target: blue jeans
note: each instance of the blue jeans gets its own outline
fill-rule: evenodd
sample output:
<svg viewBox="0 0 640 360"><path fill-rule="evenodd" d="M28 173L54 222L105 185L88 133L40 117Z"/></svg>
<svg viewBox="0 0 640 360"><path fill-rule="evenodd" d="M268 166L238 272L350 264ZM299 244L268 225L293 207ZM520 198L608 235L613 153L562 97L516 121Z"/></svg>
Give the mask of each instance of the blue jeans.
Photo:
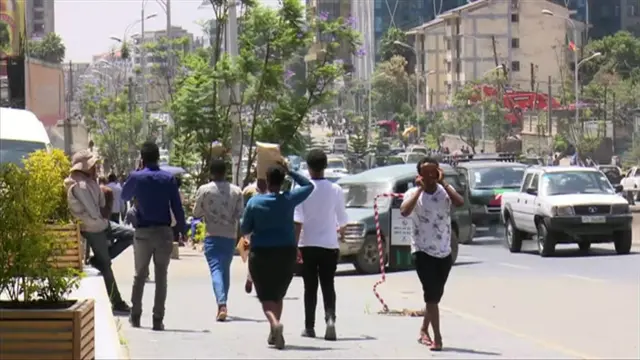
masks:
<svg viewBox="0 0 640 360"><path fill-rule="evenodd" d="M235 239L213 236L207 236L204 242L204 251L211 275L213 289L218 305L226 305L230 286L230 267L233 259L236 243Z"/></svg>

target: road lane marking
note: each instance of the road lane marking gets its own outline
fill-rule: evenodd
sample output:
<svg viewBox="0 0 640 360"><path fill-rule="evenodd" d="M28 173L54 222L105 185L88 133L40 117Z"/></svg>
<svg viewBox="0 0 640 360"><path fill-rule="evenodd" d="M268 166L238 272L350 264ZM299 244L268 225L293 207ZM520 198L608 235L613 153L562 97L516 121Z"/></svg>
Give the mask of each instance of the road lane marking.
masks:
<svg viewBox="0 0 640 360"><path fill-rule="evenodd" d="M498 265L499 265L512 268L524 270L531 270L531 268L527 266L514 264L508 263L498 263Z"/></svg>
<svg viewBox="0 0 640 360"><path fill-rule="evenodd" d="M567 348L552 342L544 340L524 334L500 325L487 319L474 315L460 311L454 309L441 304L439 308L462 318L478 323L485 326L511 335L537 344L543 347L563 354L573 358L595 360L600 360L600 358L595 356L579 352L569 348Z"/></svg>
<svg viewBox="0 0 640 360"><path fill-rule="evenodd" d="M585 281L596 282L601 282L605 281L601 279L592 278L584 276L569 274L563 274L563 276L568 277L573 279L577 279Z"/></svg>

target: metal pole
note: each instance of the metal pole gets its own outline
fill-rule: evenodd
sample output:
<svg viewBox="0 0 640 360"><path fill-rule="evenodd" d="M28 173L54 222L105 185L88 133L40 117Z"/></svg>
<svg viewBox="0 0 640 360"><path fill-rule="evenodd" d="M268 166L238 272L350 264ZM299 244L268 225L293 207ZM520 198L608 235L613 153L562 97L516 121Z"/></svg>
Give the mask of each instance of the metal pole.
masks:
<svg viewBox="0 0 640 360"><path fill-rule="evenodd" d="M482 146L481 148L484 152L485 148L485 126L486 118L484 98L484 91L482 88L481 93L481 136Z"/></svg>
<svg viewBox="0 0 640 360"><path fill-rule="evenodd" d="M579 122L579 109L578 105L579 101L579 62L577 50L573 49L575 66L574 70L575 104L575 126L577 126ZM577 41L578 34L578 30L575 24L572 24L574 32L574 42Z"/></svg>
<svg viewBox="0 0 640 360"><path fill-rule="evenodd" d="M367 147L368 148L369 148L371 139L372 117L372 85L373 77L371 76L368 83L368 110L367 129L366 133L367 141L366 139Z"/></svg>
<svg viewBox="0 0 640 360"><path fill-rule="evenodd" d="M71 116L73 97L73 65L71 61L69 61L69 69L68 74L69 78L68 85L69 88L67 92L68 95L67 100L67 111L66 118L64 124L64 139L65 151L68 156L72 156L72 148L73 138L72 131Z"/></svg>
<svg viewBox="0 0 640 360"><path fill-rule="evenodd" d="M421 132L420 131L419 117L420 111L420 78L417 71L416 72L416 105L415 114L416 118L415 121L417 138L416 140L420 139ZM418 58L418 55L416 50L416 58ZM416 62L417 64L417 59Z"/></svg>
<svg viewBox="0 0 640 360"><path fill-rule="evenodd" d="M232 135L232 164L234 171L232 175L232 180L234 184L239 185L240 181L245 179L240 179L240 167L242 156L242 134L240 130L240 124L241 118L239 105L240 99L240 93L238 84L233 84L230 89L231 93L229 98L231 107ZM232 59L238 56L237 18L236 5L236 0L227 0L228 16L226 27L227 45L226 50Z"/></svg>
<svg viewBox="0 0 640 360"><path fill-rule="evenodd" d="M165 0L166 20L166 34L167 38L170 42L172 38L172 34L171 5L171 0ZM174 62L173 51L175 49L171 49L168 54L168 62L169 68L168 66L169 79L172 79ZM171 89L168 90L171 91Z"/></svg>
<svg viewBox="0 0 640 360"><path fill-rule="evenodd" d="M142 114L142 128L144 129L146 124L147 114L147 96L146 79L147 67L146 63L145 32L145 25L144 2L141 11L141 31L140 50L141 58L140 62L141 66L141 76Z"/></svg>

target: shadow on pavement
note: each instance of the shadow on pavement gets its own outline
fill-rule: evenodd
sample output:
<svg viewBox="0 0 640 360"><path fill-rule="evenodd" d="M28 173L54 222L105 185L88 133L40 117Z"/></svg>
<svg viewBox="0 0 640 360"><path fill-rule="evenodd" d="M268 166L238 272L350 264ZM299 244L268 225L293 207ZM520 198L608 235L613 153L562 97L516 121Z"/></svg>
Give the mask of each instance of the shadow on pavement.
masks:
<svg viewBox="0 0 640 360"><path fill-rule="evenodd" d="M493 236L495 237L488 237L474 238L472 242L468 244L462 244L460 245L467 246L473 246L494 245L500 245L505 242L504 241L502 237L497 237Z"/></svg>
<svg viewBox="0 0 640 360"><path fill-rule="evenodd" d="M336 341L362 341L377 340L378 338L366 335L359 335L361 336L351 337L338 337Z"/></svg>
<svg viewBox="0 0 640 360"><path fill-rule="evenodd" d="M629 254L625 255L621 255L617 254L613 248L613 244L611 244L612 249L600 248L592 248L586 253L577 248L578 245L570 244L565 248L556 248L552 258L567 258L590 257L607 257L630 256L635 256L640 255L638 251L633 249ZM522 253L539 256L538 251L534 250L527 250Z"/></svg>
<svg viewBox="0 0 640 360"><path fill-rule="evenodd" d="M481 261L459 261L455 263L454 262L453 266L468 266L473 265L480 264L483 262Z"/></svg>
<svg viewBox="0 0 640 360"><path fill-rule="evenodd" d="M447 346L443 347L442 352L453 352L467 354L475 355L488 356L498 356L503 355L500 353L487 351L483 351L471 349L452 347L445 347Z"/></svg>
<svg viewBox="0 0 640 360"><path fill-rule="evenodd" d="M248 322L259 323L263 323L267 322L266 319L257 319L247 318L235 316L229 316L228 319L229 322Z"/></svg>
<svg viewBox="0 0 640 360"><path fill-rule="evenodd" d="M322 351L335 350L335 348L323 347L308 346L294 345L290 345L288 343L284 349L284 351Z"/></svg>
<svg viewBox="0 0 640 360"><path fill-rule="evenodd" d="M175 329L167 328L162 331L157 331L160 333L164 332L165 333L198 333L202 334L211 333L211 331L206 329L201 330L183 329ZM151 327L149 327L141 326L139 329L152 331Z"/></svg>

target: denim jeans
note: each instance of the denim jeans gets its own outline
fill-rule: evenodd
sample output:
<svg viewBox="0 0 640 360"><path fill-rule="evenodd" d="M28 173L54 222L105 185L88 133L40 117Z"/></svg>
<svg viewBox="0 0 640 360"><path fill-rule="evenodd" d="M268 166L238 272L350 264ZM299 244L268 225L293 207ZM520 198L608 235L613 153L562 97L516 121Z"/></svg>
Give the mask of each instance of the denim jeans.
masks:
<svg viewBox="0 0 640 360"><path fill-rule="evenodd" d="M205 238L204 245L204 251L211 275L213 289L218 305L227 305L228 295L230 285L230 269L234 254L236 243L235 239L212 236Z"/></svg>

